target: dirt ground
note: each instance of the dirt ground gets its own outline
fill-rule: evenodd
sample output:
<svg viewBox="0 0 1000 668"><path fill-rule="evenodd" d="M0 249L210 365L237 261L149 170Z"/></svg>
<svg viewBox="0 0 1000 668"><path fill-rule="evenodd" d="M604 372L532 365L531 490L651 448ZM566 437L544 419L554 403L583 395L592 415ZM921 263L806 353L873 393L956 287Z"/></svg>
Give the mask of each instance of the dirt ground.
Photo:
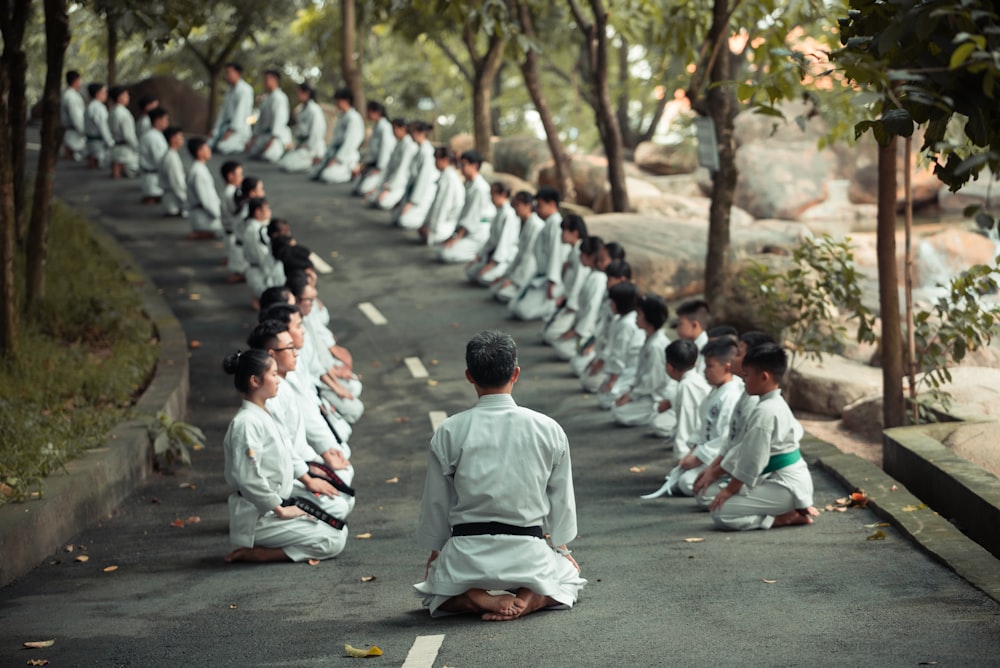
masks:
<svg viewBox="0 0 1000 668"><path fill-rule="evenodd" d="M856 455L880 467L882 466L882 443L878 440L871 440L843 428L841 420L815 414L801 412L796 415L806 432L833 445L843 452Z"/></svg>

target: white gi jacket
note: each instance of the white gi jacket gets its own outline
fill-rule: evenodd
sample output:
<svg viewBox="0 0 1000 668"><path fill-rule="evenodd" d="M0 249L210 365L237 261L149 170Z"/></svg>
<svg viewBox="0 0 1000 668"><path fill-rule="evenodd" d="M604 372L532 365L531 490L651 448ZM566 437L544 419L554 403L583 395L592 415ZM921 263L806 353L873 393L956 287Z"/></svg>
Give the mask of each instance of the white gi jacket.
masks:
<svg viewBox="0 0 1000 668"><path fill-rule="evenodd" d="M428 236L428 245L439 243L449 238L457 227L459 216L462 211L466 195L459 173L454 166L448 165L440 173L438 180L433 202L427 215L425 222L430 232Z"/></svg>
<svg viewBox="0 0 1000 668"><path fill-rule="evenodd" d="M225 141L232 149L245 143L251 138L252 130L248 120L252 114L254 105L254 94L251 86L242 78L226 91L219 113L212 131L212 145L216 147L228 130L234 133Z"/></svg>
<svg viewBox="0 0 1000 668"><path fill-rule="evenodd" d="M701 427L696 444L692 452L703 464L710 464L719 453L723 444L730 436L734 413L740 400L744 393L744 384L741 378L735 376L728 382L714 388L702 403L700 410Z"/></svg>
<svg viewBox="0 0 1000 668"><path fill-rule="evenodd" d="M458 221L458 226L466 229L467 239L480 245L485 244L489 238L491 229L490 224L496 214L496 208L492 202L489 182L480 174L465 185L465 200Z"/></svg>
<svg viewBox="0 0 1000 668"><path fill-rule="evenodd" d="M701 409L712 389L703 375L693 368L686 371L677 384L676 394L669 410L674 411L677 416L676 428L674 434L674 447L676 452L688 452L697 444L702 432L701 425Z"/></svg>
<svg viewBox="0 0 1000 668"><path fill-rule="evenodd" d="M374 168L383 171L388 167L390 159L397 142L392 130L392 123L387 119L382 117L374 124L367 149L366 162L372 164Z"/></svg>
<svg viewBox="0 0 1000 668"><path fill-rule="evenodd" d="M187 184L182 160L177 150L168 149L164 154L159 167L159 181L166 194L171 196L182 210L187 207Z"/></svg>
<svg viewBox="0 0 1000 668"><path fill-rule="evenodd" d="M65 146L76 154L82 152L86 145L85 116L85 102L81 93L76 88L68 87L62 93L60 104L60 120L65 132L63 141Z"/></svg>
<svg viewBox="0 0 1000 668"><path fill-rule="evenodd" d="M260 142L259 150L263 150L264 145L273 137L283 148L291 142L291 132L288 125L290 116L290 110L288 96L279 88L278 88L268 94L261 104L258 119L253 128L252 132L255 143Z"/></svg>
<svg viewBox="0 0 1000 668"><path fill-rule="evenodd" d="M511 265L508 269L507 276L514 284L520 287L526 286L536 274L536 263L534 249L540 233L544 227L544 222L533 212L527 219L521 222L517 253Z"/></svg>
<svg viewBox="0 0 1000 668"><path fill-rule="evenodd" d="M326 153L325 162L334 161L351 169L360 162L360 149L365 137L364 122L360 113L353 107L339 115L335 123L331 142Z"/></svg>
<svg viewBox="0 0 1000 668"><path fill-rule="evenodd" d="M205 163L195 160L190 167L187 180L188 207L193 212L199 209L217 223L221 225L221 201L215 187L214 180L210 171Z"/></svg>

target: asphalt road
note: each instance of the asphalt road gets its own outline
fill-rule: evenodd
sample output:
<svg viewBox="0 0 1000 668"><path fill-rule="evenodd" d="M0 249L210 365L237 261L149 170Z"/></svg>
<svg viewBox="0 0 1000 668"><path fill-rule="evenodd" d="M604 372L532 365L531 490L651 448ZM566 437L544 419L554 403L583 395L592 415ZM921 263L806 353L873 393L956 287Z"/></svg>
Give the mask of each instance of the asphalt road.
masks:
<svg viewBox="0 0 1000 668"><path fill-rule="evenodd" d="M865 509L823 514L813 527L733 534L719 533L688 499L641 501L637 495L657 488L669 462L666 448L639 430L617 428L537 338L538 324L509 321L483 290L464 284L461 268L432 263L430 251L346 194L346 187L319 185L260 164L247 165L247 174L262 175L276 215L291 220L295 236L335 267L319 284L339 341L350 348L364 380L365 414L352 437L358 504L350 519L351 540L341 557L321 564L227 565L227 488L222 476L221 439L241 400L220 368L223 355L241 346L255 319L245 285L227 285L216 243L183 241L186 225L139 204L138 182L119 182L63 162L58 179L59 196L90 211L139 259L200 348L192 350L190 421L204 429L208 442L189 468L154 477L112 516L71 541L86 548L86 564L63 551L0 592L0 666L16 666L43 657L53 666L350 666L343 645L378 645L385 653L364 665L401 666L418 636L445 635L433 666L796 666L997 665L1000 648L1000 605L930 559L889 526L885 540L866 540L880 520ZM433 411L459 412L476 399L463 374L464 343L482 328L505 328L519 341L522 373L514 398L559 420L571 439L581 534L572 546L589 583L573 611L542 613L509 623L486 623L470 618L430 619L411 592L427 558L413 536ZM818 506L846 494L831 478L814 470ZM376 327L356 306L372 302L389 322ZM418 357L431 378L414 379L403 360ZM21 642L56 639L47 650L22 650ZM201 520L177 529L170 522L196 516Z"/></svg>

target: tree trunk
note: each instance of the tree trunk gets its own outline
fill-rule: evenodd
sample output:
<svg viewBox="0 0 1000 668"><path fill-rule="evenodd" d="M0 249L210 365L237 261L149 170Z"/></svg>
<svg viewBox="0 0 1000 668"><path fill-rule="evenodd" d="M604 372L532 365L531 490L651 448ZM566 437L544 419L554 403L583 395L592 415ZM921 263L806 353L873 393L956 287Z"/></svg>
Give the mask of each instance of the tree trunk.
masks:
<svg viewBox="0 0 1000 668"><path fill-rule="evenodd" d="M357 64L355 42L356 44L356 9L354 0L341 0L341 35L342 39L341 62L342 74L346 85L353 93L355 106L364 113L365 108L364 89L362 78Z"/></svg>
<svg viewBox="0 0 1000 668"><path fill-rule="evenodd" d="M729 279L730 219L738 175L735 163L734 119L736 110L732 92L723 86L715 85L728 79L731 55L729 49L724 46L718 50L716 58L711 63L709 77L710 83L706 97L709 114L715 126L718 150L719 170L713 174L713 185L709 216L709 231L705 273L705 298L716 313L721 310L726 287ZM713 7L713 21L708 34L709 45L728 37L728 0L715 0Z"/></svg>
<svg viewBox="0 0 1000 668"><path fill-rule="evenodd" d="M620 44L617 48L618 62L617 80L618 84L618 94L616 104L616 117L621 131L623 146L630 148L634 148L636 144L635 135L630 124L629 107L631 100L630 82L628 58L629 44L624 37L619 36Z"/></svg>
<svg viewBox="0 0 1000 668"><path fill-rule="evenodd" d="M4 29L5 44L3 53L0 57L0 354L8 357L17 350L17 296L14 271L15 265L16 231L12 158L9 139L11 84L10 71L13 61L11 57L11 43L8 39L8 30ZM10 2L3 0L0 4L1 18L7 26L10 15Z"/></svg>
<svg viewBox="0 0 1000 668"><path fill-rule="evenodd" d="M503 87L504 68L506 67L506 63L502 60L493 81L491 97L492 101L490 112L490 130L491 136L502 136L501 126L500 128L501 110L499 102L502 95Z"/></svg>
<svg viewBox="0 0 1000 668"><path fill-rule="evenodd" d="M487 162L492 162L491 121L490 117L492 85L501 64L505 42L504 38L494 35L490 36L487 52L481 57L476 50L475 33L468 28L463 36L473 67L473 115L475 148Z"/></svg>
<svg viewBox="0 0 1000 668"><path fill-rule="evenodd" d="M110 88L116 84L117 72L117 61L118 41L117 18L116 14L108 9L105 14L107 38L106 46L107 72L107 86Z"/></svg>
<svg viewBox="0 0 1000 668"><path fill-rule="evenodd" d="M896 255L896 139L894 136L887 146L878 146L878 173L879 177L877 227L877 247L880 311L882 322L882 339L881 343L883 382L883 419L884 429L905 425L905 415L902 385L903 371L903 355Z"/></svg>
<svg viewBox="0 0 1000 668"><path fill-rule="evenodd" d="M66 49L69 43L69 30L66 0L44 0L45 18L47 71L43 96L43 113L40 144L30 227L28 233L26 256L26 304L30 305L44 297L49 221L54 178L61 145L60 126L60 90Z"/></svg>
<svg viewBox="0 0 1000 668"><path fill-rule="evenodd" d="M569 160L562 144L554 121L541 87L539 74L537 52L533 49L528 49L520 66L527 90L537 111L546 134L546 139L555 164L557 182L559 183L563 200L574 203L576 198L575 187L570 173ZM534 42L536 38L529 8L524 1L517 1L518 18L523 34Z"/></svg>
<svg viewBox="0 0 1000 668"><path fill-rule="evenodd" d="M219 79L224 65L220 63L212 63L206 66L209 76L208 112L207 119L207 124L204 131L206 135L210 135L214 126L215 117L218 109L219 102L218 97Z"/></svg>
<svg viewBox="0 0 1000 668"><path fill-rule="evenodd" d="M16 0L12 9L7 9L10 3L5 3L3 17L6 26L3 30L4 54L8 59L8 77L10 94L7 100L9 106L7 132L3 137L10 143L10 153L14 209L14 229L18 244L24 239L25 229L26 181L26 131L28 110L25 92L26 85L27 58L23 46L25 30L32 11L31 4L28 0Z"/></svg>

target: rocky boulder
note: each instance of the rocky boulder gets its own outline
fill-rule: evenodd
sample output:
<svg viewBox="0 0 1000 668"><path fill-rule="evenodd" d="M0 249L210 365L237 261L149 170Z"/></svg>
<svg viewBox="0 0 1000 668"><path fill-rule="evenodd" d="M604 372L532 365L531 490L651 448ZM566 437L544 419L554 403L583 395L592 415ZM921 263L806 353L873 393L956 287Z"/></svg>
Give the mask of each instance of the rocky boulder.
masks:
<svg viewBox="0 0 1000 668"><path fill-rule="evenodd" d="M539 173L543 166L548 164L552 161L547 142L532 136L516 136L498 139L493 145L493 161L495 168L498 172L508 173L530 182L541 185Z"/></svg>
<svg viewBox="0 0 1000 668"><path fill-rule="evenodd" d="M835 175L836 157L831 151L817 151L815 143L798 141L780 144L772 142L756 142L740 147L736 155L736 163L739 174L734 203L758 218L773 218L796 220L811 207L824 201L827 197L826 183Z"/></svg>
<svg viewBox="0 0 1000 668"><path fill-rule="evenodd" d="M669 175L691 173L698 168L697 155L693 147L685 145L667 145L650 142L641 142L634 150L634 164L643 171L658 175Z"/></svg>
<svg viewBox="0 0 1000 668"><path fill-rule="evenodd" d="M533 194L536 192L536 188L530 183L514 175L501 172L493 172L489 174L483 173L484 176L490 183L498 181L504 183L510 190L512 195L523 190Z"/></svg>
<svg viewBox="0 0 1000 668"><path fill-rule="evenodd" d="M139 107L139 99L144 96L152 96L158 98L162 107L168 111L171 125L179 126L188 134L196 135L210 132L207 98L188 84L171 76L156 76L128 86L130 97L130 109L137 117L143 112Z"/></svg>
<svg viewBox="0 0 1000 668"><path fill-rule="evenodd" d="M752 110L741 112L734 120L734 136L739 147L754 143L767 143L775 145L803 142L811 143L815 147L819 139L828 134L828 125L820 114L813 113L812 106L800 100L792 100L781 103L778 107L784 115L786 120L772 116L756 113ZM800 126L796 119L801 119L804 125Z"/></svg>
<svg viewBox="0 0 1000 668"><path fill-rule="evenodd" d="M840 417L847 406L864 397L880 394L882 390L882 371L835 355L824 355L822 361L802 359L786 375L785 396L790 406L795 409L833 417Z"/></svg>
<svg viewBox="0 0 1000 668"><path fill-rule="evenodd" d="M576 203L593 209L598 200L609 188L607 177L607 160L601 156L573 155L570 161L570 177L573 181L576 192ZM554 164L550 162L538 172L538 186L549 186L559 188L561 184L557 182Z"/></svg>
<svg viewBox="0 0 1000 668"><path fill-rule="evenodd" d="M450 149L454 152L456 156L460 156L464 152L475 148L475 139L470 133L458 133L450 138L447 143Z"/></svg>

